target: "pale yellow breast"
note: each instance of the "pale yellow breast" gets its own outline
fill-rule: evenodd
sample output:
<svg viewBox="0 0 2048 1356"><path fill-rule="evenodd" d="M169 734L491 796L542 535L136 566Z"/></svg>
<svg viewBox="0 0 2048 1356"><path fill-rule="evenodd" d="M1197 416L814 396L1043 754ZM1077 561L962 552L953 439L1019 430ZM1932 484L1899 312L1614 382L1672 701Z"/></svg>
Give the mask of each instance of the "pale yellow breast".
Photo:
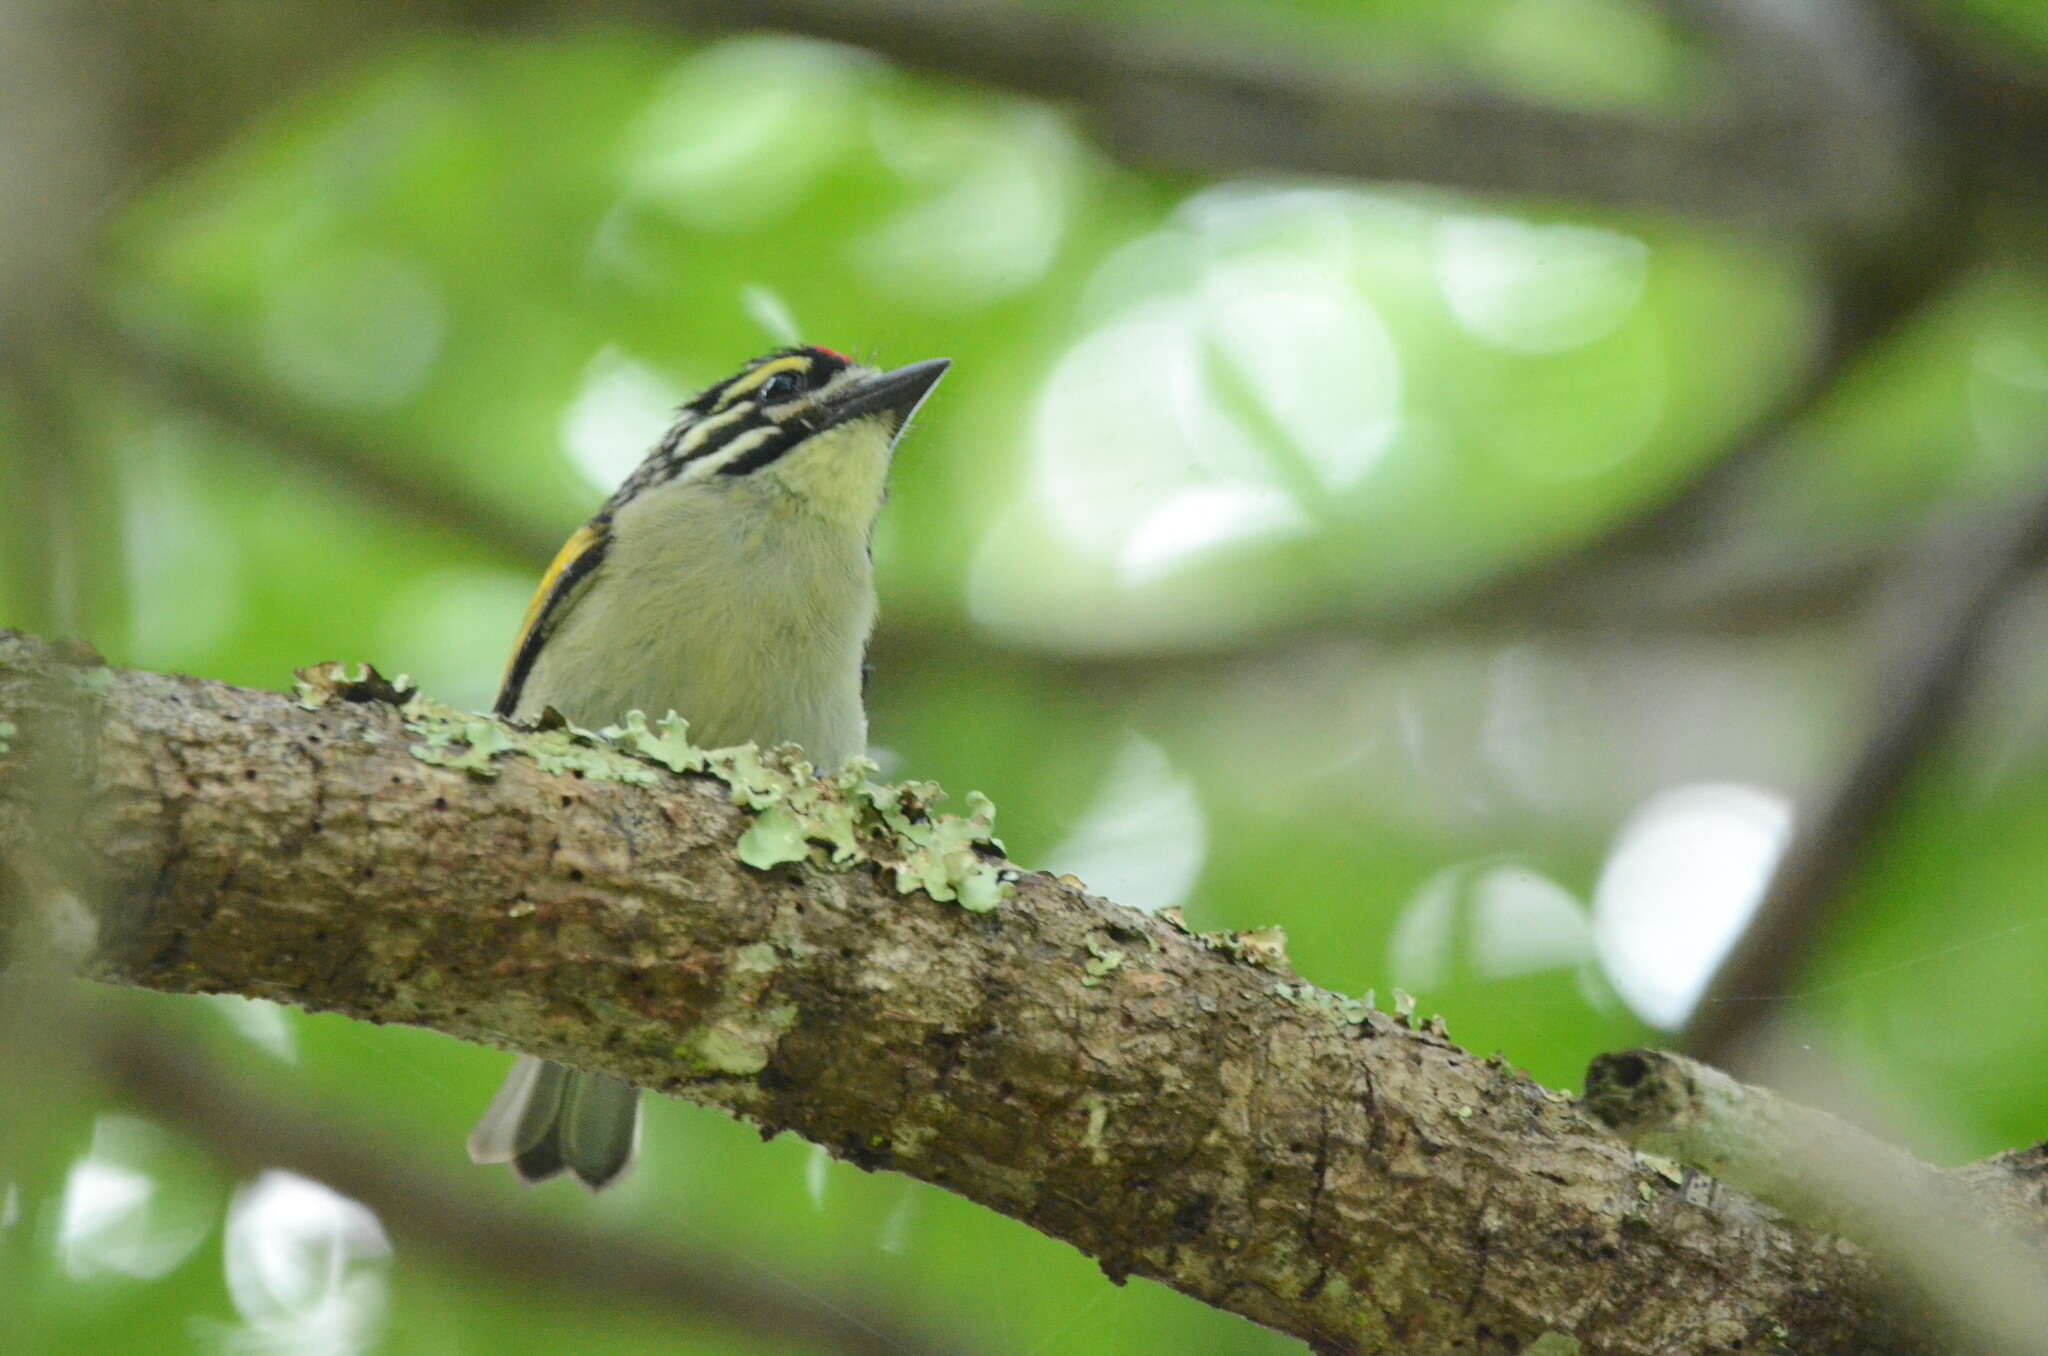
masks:
<svg viewBox="0 0 2048 1356"><path fill-rule="evenodd" d="M636 708L655 718L673 708L690 722L692 740L702 746L796 742L820 768L833 768L866 749L860 670L876 604L864 535L804 509L777 485L749 478L676 486L644 495L620 510L601 572L544 648L521 694L520 716L552 705L576 724L597 728Z"/></svg>

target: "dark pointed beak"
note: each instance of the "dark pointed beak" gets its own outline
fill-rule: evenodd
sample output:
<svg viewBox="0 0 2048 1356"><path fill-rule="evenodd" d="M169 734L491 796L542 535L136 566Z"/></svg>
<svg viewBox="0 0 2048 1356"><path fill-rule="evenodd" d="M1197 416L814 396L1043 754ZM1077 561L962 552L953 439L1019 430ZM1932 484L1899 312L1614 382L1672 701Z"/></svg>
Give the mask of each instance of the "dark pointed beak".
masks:
<svg viewBox="0 0 2048 1356"><path fill-rule="evenodd" d="M865 415L884 413L892 414L898 433L904 428L912 415L950 366L950 360L941 358L916 363L865 378L834 393L823 404L821 430Z"/></svg>

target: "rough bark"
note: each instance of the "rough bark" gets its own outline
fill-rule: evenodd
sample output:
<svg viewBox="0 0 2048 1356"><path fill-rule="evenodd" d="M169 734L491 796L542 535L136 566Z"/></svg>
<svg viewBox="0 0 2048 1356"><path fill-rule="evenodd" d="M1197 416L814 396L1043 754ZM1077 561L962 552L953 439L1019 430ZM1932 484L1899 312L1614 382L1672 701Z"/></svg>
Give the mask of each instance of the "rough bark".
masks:
<svg viewBox="0 0 2048 1356"><path fill-rule="evenodd" d="M339 701L305 711L291 697L197 680L64 664L48 647L0 632L0 718L14 725L0 777L0 879L42 916L72 914L79 968L99 980L172 992L239 992L542 1054L799 1134L866 1168L897 1170L955 1191L1095 1255L1110 1276L1142 1275L1335 1352L1932 1352L1878 1298L1878 1273L1859 1250L1789 1225L1738 1192L1659 1169L1569 1100L1444 1038L1296 981L1259 937L1204 938L1036 874L991 913L897 892L880 871L804 864L754 871L734 855L752 819L712 777L662 775L654 787L550 774L516 752L497 757L492 780L421 761L404 713L388 703Z"/></svg>

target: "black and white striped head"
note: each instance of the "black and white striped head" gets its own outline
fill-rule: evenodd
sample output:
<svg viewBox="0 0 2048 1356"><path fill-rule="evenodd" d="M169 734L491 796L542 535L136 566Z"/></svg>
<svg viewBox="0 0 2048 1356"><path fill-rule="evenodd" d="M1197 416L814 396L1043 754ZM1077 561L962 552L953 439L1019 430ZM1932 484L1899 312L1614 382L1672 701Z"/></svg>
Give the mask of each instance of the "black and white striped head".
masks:
<svg viewBox="0 0 2048 1356"><path fill-rule="evenodd" d="M935 359L884 372L866 367L830 349L800 346L758 357L733 377L712 386L682 407L678 421L608 502L601 516L608 516L643 495L671 486L701 484L709 489L767 475L778 486L837 516L844 512L872 514L878 506L889 453L921 402L948 368L949 360Z"/></svg>

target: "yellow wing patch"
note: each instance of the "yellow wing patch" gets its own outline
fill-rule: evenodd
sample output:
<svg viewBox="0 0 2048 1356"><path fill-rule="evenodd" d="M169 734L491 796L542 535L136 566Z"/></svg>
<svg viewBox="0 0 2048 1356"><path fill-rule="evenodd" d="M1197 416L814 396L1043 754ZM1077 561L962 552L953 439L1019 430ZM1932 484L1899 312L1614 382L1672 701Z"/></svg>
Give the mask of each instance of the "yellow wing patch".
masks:
<svg viewBox="0 0 2048 1356"><path fill-rule="evenodd" d="M728 385L721 395L716 408L721 410L739 398L752 392L779 373L787 371L805 371L811 366L811 358L803 355L792 355L765 363Z"/></svg>
<svg viewBox="0 0 2048 1356"><path fill-rule="evenodd" d="M570 537L554 558L543 575L525 613L508 661L503 681L509 682L530 637L546 613L549 601L559 580L587 551L603 542L605 534L593 525L585 525Z"/></svg>

